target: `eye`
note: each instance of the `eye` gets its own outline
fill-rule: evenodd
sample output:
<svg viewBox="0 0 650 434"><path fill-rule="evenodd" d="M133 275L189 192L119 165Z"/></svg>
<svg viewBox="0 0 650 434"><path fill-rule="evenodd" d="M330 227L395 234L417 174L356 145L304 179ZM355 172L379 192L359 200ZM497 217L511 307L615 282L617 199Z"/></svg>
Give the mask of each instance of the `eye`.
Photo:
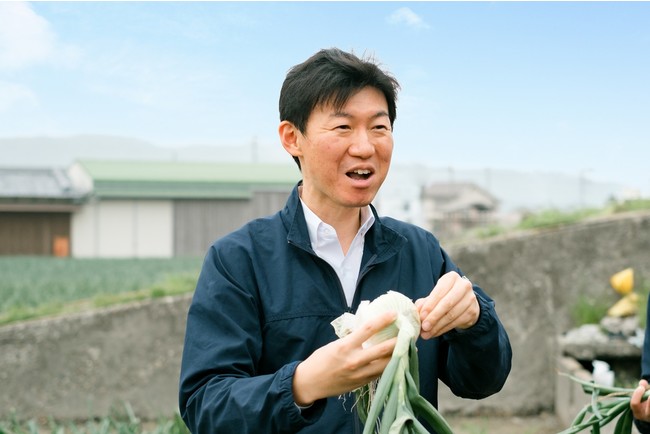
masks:
<svg viewBox="0 0 650 434"><path fill-rule="evenodd" d="M341 129L346 130L350 129L350 126L346 124L341 124L343 125L339 125L334 128L337 129Z"/></svg>

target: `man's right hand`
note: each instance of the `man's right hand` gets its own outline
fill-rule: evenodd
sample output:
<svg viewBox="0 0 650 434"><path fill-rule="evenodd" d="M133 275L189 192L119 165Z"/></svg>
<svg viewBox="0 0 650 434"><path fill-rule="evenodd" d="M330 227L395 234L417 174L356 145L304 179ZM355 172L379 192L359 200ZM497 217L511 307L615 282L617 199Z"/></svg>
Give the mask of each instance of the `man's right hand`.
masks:
<svg viewBox="0 0 650 434"><path fill-rule="evenodd" d="M330 343L318 349L296 367L293 380L293 390L295 403L300 406L307 406L319 399L339 395L356 389L372 381L380 376L389 362L396 342L396 337L364 349L362 344L379 331L391 324L396 318L396 312L387 312L365 323L358 329L346 336Z"/></svg>

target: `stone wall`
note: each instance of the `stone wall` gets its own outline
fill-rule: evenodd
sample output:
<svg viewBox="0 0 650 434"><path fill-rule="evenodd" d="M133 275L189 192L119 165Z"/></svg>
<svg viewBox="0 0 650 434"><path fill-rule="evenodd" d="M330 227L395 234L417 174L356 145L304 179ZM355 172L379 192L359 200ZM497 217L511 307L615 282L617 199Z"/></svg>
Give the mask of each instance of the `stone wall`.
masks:
<svg viewBox="0 0 650 434"><path fill-rule="evenodd" d="M496 309L509 334L513 350L513 369L504 389L494 397L475 402L460 400L445 392L441 393L441 409L450 412L491 414L496 413L532 414L553 409L557 354L557 336L572 328L571 309L581 295L598 298L612 304L619 298L608 283L612 274L628 267L634 267L636 281L650 283L650 213L633 213L553 230L539 231L478 244L450 249L451 255L467 276L485 289L496 302Z"/></svg>
<svg viewBox="0 0 650 434"><path fill-rule="evenodd" d="M53 417L65 420L107 416L114 409L124 412L124 403L130 403L138 417L149 420L172 416L177 409L178 381L186 315L191 295L137 303L64 317L25 322L0 328L0 418L7 417L14 409L19 418Z"/></svg>
<svg viewBox="0 0 650 434"><path fill-rule="evenodd" d="M454 259L469 278L484 288L494 298L498 312L509 333L514 353L512 372L502 392L485 400L471 401L454 398L446 388L441 389L440 404L443 413L525 415L554 410L557 354L556 337L571 327L570 309L581 294L616 301L616 296L609 286L609 276L625 267L634 267L637 281L650 281L650 213L636 213L565 228L507 237L469 246L458 246L448 249ZM177 409L177 389L186 314L190 299L188 295L138 303L65 317L27 322L0 328L0 417L6 417L14 408L22 419L48 415L63 419L78 419L107 415L111 409L129 401L137 415L145 420L173 414Z"/></svg>

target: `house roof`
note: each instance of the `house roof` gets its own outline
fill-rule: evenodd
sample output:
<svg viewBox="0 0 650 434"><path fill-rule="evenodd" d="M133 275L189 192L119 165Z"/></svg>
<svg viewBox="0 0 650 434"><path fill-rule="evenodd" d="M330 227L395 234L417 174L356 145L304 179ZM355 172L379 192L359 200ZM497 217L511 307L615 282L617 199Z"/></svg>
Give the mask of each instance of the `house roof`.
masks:
<svg viewBox="0 0 650 434"><path fill-rule="evenodd" d="M487 191L472 183L433 183L422 190L422 198L427 198L434 201L437 208L444 212L454 212L474 208L487 210L496 208L498 204L498 200Z"/></svg>
<svg viewBox="0 0 650 434"><path fill-rule="evenodd" d="M121 198L249 198L254 191L262 189L289 189L300 179L300 172L295 164L219 163L213 163L133 161L79 161L78 163L93 181L93 194L100 197Z"/></svg>
<svg viewBox="0 0 650 434"><path fill-rule="evenodd" d="M83 199L84 193L74 188L64 169L55 168L0 168L0 211L40 211L69 212L77 208Z"/></svg>
<svg viewBox="0 0 650 434"><path fill-rule="evenodd" d="M67 175L65 170L56 168L0 168L0 198L60 199L77 199L83 194L75 189Z"/></svg>

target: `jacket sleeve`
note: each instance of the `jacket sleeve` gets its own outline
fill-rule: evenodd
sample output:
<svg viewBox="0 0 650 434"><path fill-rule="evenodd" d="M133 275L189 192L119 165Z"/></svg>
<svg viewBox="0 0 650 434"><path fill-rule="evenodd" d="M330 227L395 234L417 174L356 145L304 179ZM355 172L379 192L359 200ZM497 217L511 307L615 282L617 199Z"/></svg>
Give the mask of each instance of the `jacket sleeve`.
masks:
<svg viewBox="0 0 650 434"><path fill-rule="evenodd" d="M481 399L496 393L501 390L511 370L512 351L508 335L497 315L494 302L478 285L472 285L480 307L480 314L477 323L465 330L451 330L442 336L441 349L444 356L439 359L440 364L439 369L441 379L455 395L465 398L476 399ZM455 271L463 275L443 251L448 266L446 271Z"/></svg>
<svg viewBox="0 0 650 434"><path fill-rule="evenodd" d="M634 419L634 423L636 427L640 434L650 434L650 423L636 419Z"/></svg>
<svg viewBox="0 0 650 434"><path fill-rule="evenodd" d="M259 365L263 344L260 309L253 288L252 268L248 259L231 251L218 251L214 246L206 257L188 314L180 377L179 406L182 417L192 433L270 433L295 432L314 421L320 414L321 406L318 402L308 410L301 412L295 404L292 389L293 374L299 361L285 365L275 372L261 372Z"/></svg>

